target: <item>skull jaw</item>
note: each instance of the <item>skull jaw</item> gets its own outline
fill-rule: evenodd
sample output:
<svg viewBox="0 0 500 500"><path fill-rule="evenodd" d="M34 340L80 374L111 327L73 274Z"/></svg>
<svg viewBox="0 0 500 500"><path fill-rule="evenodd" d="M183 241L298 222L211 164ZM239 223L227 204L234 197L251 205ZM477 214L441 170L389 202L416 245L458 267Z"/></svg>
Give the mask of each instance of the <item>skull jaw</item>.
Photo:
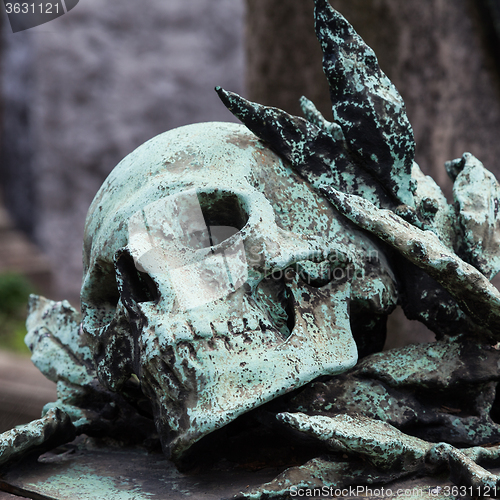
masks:
<svg viewBox="0 0 500 500"><path fill-rule="evenodd" d="M229 340L222 337L198 340L190 345L183 341L165 350L152 347L160 334L156 328L149 329L150 346L143 346L140 375L144 391L151 399L155 408L155 420L165 454L177 464L182 460L192 445L207 435L231 422L241 415L263 404L300 387L323 375L336 375L353 367L357 361L357 349L350 330L348 313L350 284L346 283L332 287L331 283L320 290L301 283L292 287L293 296L301 299L300 308L296 308L296 321L291 335L284 341L272 345L261 340L262 332L248 331ZM154 325L154 319L150 317L147 322ZM143 308L144 314L149 317L147 308Z"/></svg>

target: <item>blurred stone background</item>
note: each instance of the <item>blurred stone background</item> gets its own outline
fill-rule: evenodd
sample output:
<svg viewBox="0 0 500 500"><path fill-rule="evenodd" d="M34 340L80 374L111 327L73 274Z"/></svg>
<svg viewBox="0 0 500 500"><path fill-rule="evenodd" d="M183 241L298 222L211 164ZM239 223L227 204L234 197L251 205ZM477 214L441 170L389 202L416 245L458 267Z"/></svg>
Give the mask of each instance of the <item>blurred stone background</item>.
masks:
<svg viewBox="0 0 500 500"><path fill-rule="evenodd" d="M328 118L329 94L321 67L321 53L313 31L313 0L119 0L81 0L71 12L47 24L13 35L2 6L0 77L0 273L11 268L27 276L48 298L70 300L77 308L81 276L81 245L86 211L101 182L120 160L147 139L169 129L192 122L233 119L212 90L217 84L255 100L299 114L298 98L306 94ZM377 53L381 66L394 82L404 98L417 141L417 161L425 173L433 174L450 198L451 187L442 164L469 150L499 175L500 133L500 0L331 0L332 5L342 12ZM424 340L429 333L394 316L393 331L414 330L414 338Z"/></svg>
<svg viewBox="0 0 500 500"><path fill-rule="evenodd" d="M194 122L232 119L231 115L220 102L213 89L216 84L240 93L244 93L244 0L149 0L145 3L134 0L82 0L71 12L51 22L23 32L12 34L3 8L2 87L3 117L1 180L5 204L13 220L46 254L53 274L50 296L56 299L66 298L77 306L81 277L81 249L84 219L89 205L105 177L122 158L146 140L169 129Z"/></svg>

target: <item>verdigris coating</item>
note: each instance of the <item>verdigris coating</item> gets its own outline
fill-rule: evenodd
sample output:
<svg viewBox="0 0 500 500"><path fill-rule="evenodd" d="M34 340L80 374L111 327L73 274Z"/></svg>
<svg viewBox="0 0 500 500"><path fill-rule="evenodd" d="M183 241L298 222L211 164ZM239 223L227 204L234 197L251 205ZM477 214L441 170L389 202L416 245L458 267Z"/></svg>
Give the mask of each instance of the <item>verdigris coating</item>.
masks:
<svg viewBox="0 0 500 500"><path fill-rule="evenodd" d="M282 433L291 448L314 450L313 458L289 459L287 468L274 481L240 494L239 499L289 498L291 488L378 484L413 475L449 473L452 480L480 496L488 488L500 488L500 479L482 467L500 463L500 398L496 397L500 378L500 294L490 281L500 270L499 184L493 175L469 153L445 166L454 183L454 202L449 204L437 184L414 163L415 144L401 96L380 69L374 53L326 0L315 0L316 31L324 54L323 65L332 96L332 122L325 119L305 97L301 101L305 119L253 102L217 87L221 100L245 125L210 123L182 127L153 138L124 159L104 183L90 207L85 228L81 316L66 302L56 303L40 297L31 298L27 341L38 369L58 384L58 400L46 406L41 420L0 436L0 463L6 464L30 451L40 451L82 433L110 437L125 444L161 445L168 457L183 468L190 454L203 458L203 443L208 443L210 461L229 460L220 450L223 439L246 443L238 453L230 455L234 467L244 462L244 448L254 448L252 431L273 440ZM409 319L420 320L435 332L437 341L383 351L387 317L399 303ZM274 448L271 459L283 458L281 448Z"/></svg>
<svg viewBox="0 0 500 500"><path fill-rule="evenodd" d="M99 192L89 212L84 245L85 272L82 289L83 332L89 337L99 378L110 390L115 390L134 373L139 378L143 391L150 397L165 450L175 459L200 438L260 404L306 384L318 376L337 374L354 366L358 354L351 330L348 311L351 300L378 329L379 318L393 309L397 300L393 271L377 245L337 214L325 200L242 125L212 123L187 126L158 136L136 150L115 169ZM369 337L369 329L357 327L355 334ZM354 286L348 276L355 272L359 275ZM336 271L336 279L330 280L331 269Z"/></svg>

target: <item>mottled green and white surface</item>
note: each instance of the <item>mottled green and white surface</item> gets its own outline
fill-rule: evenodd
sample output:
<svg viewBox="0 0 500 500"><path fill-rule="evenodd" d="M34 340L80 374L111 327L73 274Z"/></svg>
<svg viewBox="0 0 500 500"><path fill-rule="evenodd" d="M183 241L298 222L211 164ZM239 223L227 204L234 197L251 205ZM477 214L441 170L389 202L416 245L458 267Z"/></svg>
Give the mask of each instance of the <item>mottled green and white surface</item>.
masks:
<svg viewBox="0 0 500 500"><path fill-rule="evenodd" d="M500 293L489 281L500 269L498 209L500 189L496 178L470 153L446 165L454 184L454 203L448 203L438 186L414 164L414 140L400 95L380 69L375 56L347 22L326 0L316 0L316 29L324 55L324 68L332 95L332 122L323 118L309 101L302 99L305 120L216 88L225 105L248 126L214 123L187 126L154 137L124 159L104 183L89 210L85 232L81 316L68 304L32 297L27 340L39 370L58 384L58 400L46 406L44 418L0 437L0 459L8 467L13 457L50 447L50 432L63 441L68 437L56 431L66 425L70 435L85 434L124 445L140 445L151 451L160 441L164 452L182 471L203 466L216 474L225 471L274 464L274 474L235 496L242 499L290 498L293 488L361 486L387 483L406 477L446 474L470 496L487 496L500 486L500 477L482 467L499 463ZM98 486L108 498L146 498L153 493L129 480L121 481L76 462L34 486L50 496L63 489L75 495L73 477L83 478L89 499ZM408 318L420 320L435 332L437 341L383 351L387 317L399 303ZM157 467L165 472L170 492L183 483L182 496L199 490L165 462Z"/></svg>

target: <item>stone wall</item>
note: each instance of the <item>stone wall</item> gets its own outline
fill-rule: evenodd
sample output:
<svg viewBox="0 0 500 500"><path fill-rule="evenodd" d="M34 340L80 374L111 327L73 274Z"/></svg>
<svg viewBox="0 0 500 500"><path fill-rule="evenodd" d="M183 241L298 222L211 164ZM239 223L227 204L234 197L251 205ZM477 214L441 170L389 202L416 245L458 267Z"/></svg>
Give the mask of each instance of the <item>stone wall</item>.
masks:
<svg viewBox="0 0 500 500"><path fill-rule="evenodd" d="M188 2L181 0L121 0L115 3L104 0L86 0L80 2L71 12L47 24L12 35L6 26L6 62L11 61L4 72L4 93L11 87L7 100L27 102L23 112L20 105L5 116L5 135L29 138L32 155L26 162L22 176L17 175L16 154L24 148L22 141L5 153L2 167L5 191L20 196L19 186L13 189L21 177L23 186L34 186L33 201L24 204L6 200L16 219L33 221L32 234L51 260L55 275L55 298L70 298L73 302L77 301L81 278L81 246L84 220L88 206L103 180L118 161L146 140L166 130L193 122L233 119L212 90L216 84L243 93L243 25L244 9L243 0L199 0ZM23 81L22 72L32 74L32 86L15 88L14 78ZM13 131L21 112L26 113L25 132ZM26 54L23 61L16 60L14 52Z"/></svg>
<svg viewBox="0 0 500 500"><path fill-rule="evenodd" d="M31 235L34 231L35 223L33 215L34 211L34 198L35 194L33 173L33 152L32 115L30 106L33 101L34 52L32 43L33 39L33 34L12 35L8 36L10 28L6 19L2 19L1 69L0 73L1 93L0 100L2 104L0 152L0 185L5 187L2 193L5 202L9 207L18 228ZM5 16L3 11L0 7L0 12Z"/></svg>

